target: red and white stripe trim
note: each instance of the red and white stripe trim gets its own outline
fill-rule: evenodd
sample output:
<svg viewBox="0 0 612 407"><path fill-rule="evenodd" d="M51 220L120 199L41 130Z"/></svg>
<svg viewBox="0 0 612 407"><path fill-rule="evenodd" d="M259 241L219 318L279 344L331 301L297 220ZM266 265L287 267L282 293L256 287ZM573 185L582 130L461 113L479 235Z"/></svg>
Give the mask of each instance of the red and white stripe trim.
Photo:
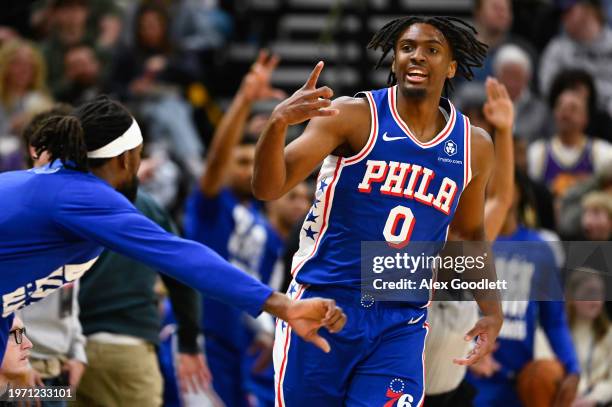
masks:
<svg viewBox="0 0 612 407"><path fill-rule="evenodd" d="M331 204L333 200L335 187L336 187L341 171L343 159L342 157L336 157L336 162L332 180L324 194L323 205L324 205L322 214L323 218L323 222L322 223L316 239L309 254L299 261L298 254L302 249L304 239L309 239L309 237L302 237L300 244L300 248L294 257L294 264L298 259L298 263L293 268L291 273L294 278L305 263L315 255L318 249L320 241L321 241L326 231L329 224L329 217L331 210Z"/></svg>
<svg viewBox="0 0 612 407"><path fill-rule="evenodd" d="M417 405L418 407L422 407L424 402L425 393L426 385L426 373L425 356L425 352L426 340L429 333L430 327L429 322L424 322L423 326L426 330L426 331L423 343L422 362L423 381L422 379L423 386L422 395Z"/></svg>
<svg viewBox="0 0 612 407"><path fill-rule="evenodd" d="M378 120L377 108L371 92L364 92L367 98L369 103L371 122L371 127L369 136L367 141L364 147L361 151L354 155L350 157L344 159L344 165L351 165L359 162L365 158L373 149L376 142L379 127Z"/></svg>
<svg viewBox="0 0 612 407"><path fill-rule="evenodd" d="M424 143L419 140L411 131L408 126L403 120L398 112L396 103L397 101L396 94L398 90L397 84L395 86L388 88L388 101L393 118L397 124L414 143L423 148L430 148L437 145L446 139L446 138L452 131L456 122L456 111L452 103L449 100L449 103L451 110L449 118L445 126L440 133L431 140Z"/></svg>
<svg viewBox="0 0 612 407"><path fill-rule="evenodd" d="M318 177L322 178L334 159L336 160L332 180L325 192L322 202L324 206L322 214L323 220L319 232L312 248L309 250L308 237L303 237L300 242L300 247L293 260L292 276L295 278L297 274L307 261L315 256L321 241L329 225L329 219L336 186L338 182L343 167L355 164L361 161L369 155L375 146L379 128L376 104L371 93L372 92L364 92L368 100L369 104L371 119L371 128L368 140L363 148L359 153L347 158L333 156L329 156L325 161ZM299 253L305 250L309 254Z"/></svg>
<svg viewBox="0 0 612 407"><path fill-rule="evenodd" d="M283 333L282 323L277 325L276 330L276 339L274 349L275 363L275 394L276 392L275 403L275 407L285 407L283 385L286 372L288 354L291 340L291 327L287 324ZM281 346L281 342L276 342L277 341L282 341L282 337L284 334L284 340L282 354L282 358L280 362L280 366L276 367L277 359L277 346ZM295 300L299 300L305 291L306 286L301 285L294 299Z"/></svg>
<svg viewBox="0 0 612 407"><path fill-rule="evenodd" d="M472 176L471 165L471 125L468 117L464 115L463 117L464 121L464 182L463 189L465 189L471 180Z"/></svg>

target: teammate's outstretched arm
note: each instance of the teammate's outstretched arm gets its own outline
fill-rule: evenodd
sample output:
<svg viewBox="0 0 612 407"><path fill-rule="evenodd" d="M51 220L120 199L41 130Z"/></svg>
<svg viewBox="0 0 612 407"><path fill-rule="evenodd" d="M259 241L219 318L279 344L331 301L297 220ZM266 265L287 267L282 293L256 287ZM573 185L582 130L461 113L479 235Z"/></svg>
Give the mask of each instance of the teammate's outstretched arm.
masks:
<svg viewBox="0 0 612 407"><path fill-rule="evenodd" d="M239 142L243 136L245 126L253 104L258 101L268 99L282 99L285 95L283 91L270 87L270 78L280 59L275 55L270 56L267 51L262 50L248 73L244 76L239 89L216 129L208 153L205 168L199 184L202 194L208 197L213 197L219 194L225 180L225 174L230 162L232 150Z"/></svg>
<svg viewBox="0 0 612 407"><path fill-rule="evenodd" d="M253 192L256 197L263 200L273 200L279 198L308 176L324 158L345 142L356 121L366 119L365 128L369 128L369 118L367 102L363 100L343 97L332 101L333 91L327 86L317 88L316 84L324 65L323 62L319 62L304 85L275 108L257 144L253 182ZM303 134L285 148L286 133L289 126L301 123L310 120Z"/></svg>
<svg viewBox="0 0 612 407"><path fill-rule="evenodd" d="M346 321L346 316L333 300L319 298L295 301L263 284L229 263L212 250L204 245L170 234L143 215L121 195L110 188L102 192L85 188L79 183L68 183L57 193L69 197L50 210L53 214L53 221L70 232L146 264L200 291L205 295L234 306L255 316L264 310L288 322L296 333L325 351L329 351L329 344L316 333L323 326L333 333L341 330Z"/></svg>
<svg viewBox="0 0 612 407"><path fill-rule="evenodd" d="M463 240L482 242L486 241L484 222L485 191L491 175L494 163L494 154L493 145L489 135L484 130L472 126L472 138L471 147L473 152L471 162L473 177L471 181L463 192L451 225L451 233ZM466 333L465 340L470 341L477 337L476 345L467 357L462 359L454 359L455 363L462 365L471 365L477 362L492 351L503 322L503 315L499 296L480 298L478 293L474 293L480 309L483 316L470 331ZM491 281L496 280L492 253L488 246L482 245L487 251L486 255L488 260L483 275Z"/></svg>
<svg viewBox="0 0 612 407"><path fill-rule="evenodd" d="M483 108L483 112L488 122L492 124L495 130L495 150L494 167L487 186L484 216L484 224L486 236L486 240L492 242L497 238L512 204L514 188L514 159L512 131L514 120L514 106L504 85L494 78L488 78L486 84L487 100Z"/></svg>

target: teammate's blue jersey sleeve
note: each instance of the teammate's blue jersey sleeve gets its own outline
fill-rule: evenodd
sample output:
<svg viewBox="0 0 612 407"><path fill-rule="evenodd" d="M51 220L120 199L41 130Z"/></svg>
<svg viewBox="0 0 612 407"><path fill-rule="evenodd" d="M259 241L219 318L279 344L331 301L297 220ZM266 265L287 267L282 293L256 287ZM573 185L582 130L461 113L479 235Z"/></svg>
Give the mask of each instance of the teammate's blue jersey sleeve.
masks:
<svg viewBox="0 0 612 407"><path fill-rule="evenodd" d="M540 323L546 334L551 346L558 358L564 366L568 374L579 374L580 370L580 366L575 351L564 307L564 302L560 301L543 301L539 303L539 317Z"/></svg>
<svg viewBox="0 0 612 407"><path fill-rule="evenodd" d="M248 312L253 315L259 314L265 301L272 293L272 289L252 278L227 262L209 248L196 242L180 238L167 232L143 215L125 198L109 187L107 193L100 193L100 188L84 188L82 183L68 183L60 194L62 198L56 201L53 217L56 223L67 230L88 240L92 240L109 249L138 260L180 281L197 289L206 295L235 306Z"/></svg>

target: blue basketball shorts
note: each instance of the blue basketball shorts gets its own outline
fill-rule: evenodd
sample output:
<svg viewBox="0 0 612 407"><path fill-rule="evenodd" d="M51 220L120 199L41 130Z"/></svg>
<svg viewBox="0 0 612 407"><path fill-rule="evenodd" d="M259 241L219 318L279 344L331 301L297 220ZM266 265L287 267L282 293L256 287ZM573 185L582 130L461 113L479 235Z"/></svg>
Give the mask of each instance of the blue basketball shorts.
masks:
<svg viewBox="0 0 612 407"><path fill-rule="evenodd" d="M303 299L315 297L333 298L342 307L348 318L345 328L337 334L331 334L323 328L318 332L331 344L331 352L326 354L316 347L298 337L284 321L277 320L274 351L276 407L297 407L301 406L332 407L349 406L416 407L422 404L424 397L424 345L429 328L425 309L394 302L376 302L369 298L362 298L359 291L335 287L316 287L302 285L294 281L289 288L288 295L293 299Z"/></svg>

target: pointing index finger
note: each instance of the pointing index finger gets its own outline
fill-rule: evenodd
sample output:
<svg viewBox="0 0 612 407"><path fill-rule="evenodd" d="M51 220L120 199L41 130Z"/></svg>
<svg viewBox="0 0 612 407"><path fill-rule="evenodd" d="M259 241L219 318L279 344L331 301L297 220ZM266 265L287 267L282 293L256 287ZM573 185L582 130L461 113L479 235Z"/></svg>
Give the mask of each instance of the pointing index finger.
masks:
<svg viewBox="0 0 612 407"><path fill-rule="evenodd" d="M314 89L318 80L320 74L324 66L324 65L323 61L319 61L313 70L304 86L305 89Z"/></svg>

